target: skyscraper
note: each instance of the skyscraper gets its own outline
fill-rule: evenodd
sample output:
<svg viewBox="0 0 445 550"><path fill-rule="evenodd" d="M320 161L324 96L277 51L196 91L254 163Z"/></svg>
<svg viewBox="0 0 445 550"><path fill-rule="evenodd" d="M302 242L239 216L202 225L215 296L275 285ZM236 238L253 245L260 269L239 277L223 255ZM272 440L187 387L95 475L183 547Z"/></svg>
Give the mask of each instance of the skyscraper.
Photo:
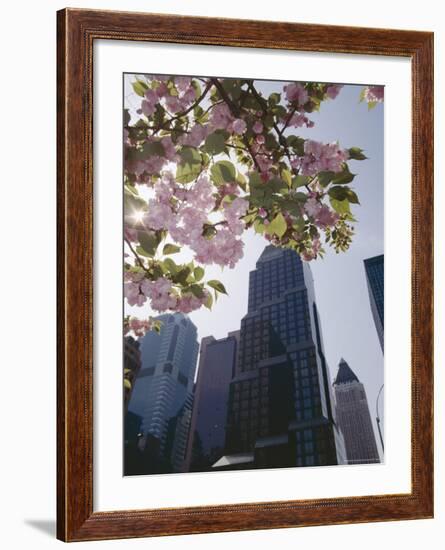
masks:
<svg viewBox="0 0 445 550"><path fill-rule="evenodd" d="M371 258L365 259L364 262L371 308L382 351L384 350L384 255L380 255Z"/></svg>
<svg viewBox="0 0 445 550"><path fill-rule="evenodd" d="M161 471L181 471L180 458L181 451L173 445L170 437L172 430L176 433L178 420L182 431L188 427L183 425L187 418L186 410L192 396L195 370L198 351L197 330L194 324L182 313L161 315L157 319L162 322L160 334L150 330L142 339L140 347L142 367L135 381L133 391L128 406L129 411L142 417L141 427L146 443L152 450L151 455L157 455L150 463L159 463ZM154 471L148 471L144 473L159 473ZM182 461L185 454L182 450ZM190 414L187 421L190 422Z"/></svg>
<svg viewBox="0 0 445 550"><path fill-rule="evenodd" d="M226 431L227 409L230 383L235 372L235 368L239 331L229 333L228 337L217 340L212 336L203 338L201 342L199 365L195 390L194 405L187 454L188 471L200 471L211 470L212 465L223 455Z"/></svg>
<svg viewBox="0 0 445 550"><path fill-rule="evenodd" d="M337 375L334 382L336 400L337 420L344 437L347 458L349 464L357 464L376 463L380 462L374 433L365 390L363 385L343 358L341 359Z"/></svg>
<svg viewBox="0 0 445 550"><path fill-rule="evenodd" d="M322 338L310 269L295 252L270 245L265 248L256 265L256 269L250 273L248 312L241 322L239 353L235 374L230 386L225 455L213 466L217 469L231 469L340 464L345 462L343 438L335 425L330 377L324 356Z"/></svg>

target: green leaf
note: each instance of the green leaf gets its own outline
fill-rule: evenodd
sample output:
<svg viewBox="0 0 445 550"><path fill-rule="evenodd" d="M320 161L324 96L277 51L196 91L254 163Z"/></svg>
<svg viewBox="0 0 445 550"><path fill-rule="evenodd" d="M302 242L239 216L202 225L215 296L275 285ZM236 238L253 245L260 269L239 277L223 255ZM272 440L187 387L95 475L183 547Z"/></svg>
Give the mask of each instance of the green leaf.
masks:
<svg viewBox="0 0 445 550"><path fill-rule="evenodd" d="M192 279L190 277L191 273L191 269L190 268L186 266L181 268L174 277L175 281L183 285L185 285L190 282L191 282Z"/></svg>
<svg viewBox="0 0 445 550"><path fill-rule="evenodd" d="M218 292L225 294L227 294L227 292L224 286L220 281L216 280L211 280L207 282L207 285L212 288Z"/></svg>
<svg viewBox="0 0 445 550"><path fill-rule="evenodd" d="M341 201L331 198L330 199L330 203L332 207L337 213L341 215L344 214L348 215L351 213L350 208L350 204L348 200L346 199Z"/></svg>
<svg viewBox="0 0 445 550"><path fill-rule="evenodd" d="M165 152L163 145L159 141L156 141L152 142L148 142L143 145L142 149L142 153L144 158L148 156L162 156L166 153Z"/></svg>
<svg viewBox="0 0 445 550"><path fill-rule="evenodd" d="M303 156L304 154L304 144L305 140L304 139L294 135L291 135L286 137L287 144L294 149L294 150L298 156Z"/></svg>
<svg viewBox="0 0 445 550"><path fill-rule="evenodd" d="M256 233L260 234L264 233L266 227L263 222L262 219L256 219L253 226Z"/></svg>
<svg viewBox="0 0 445 550"><path fill-rule="evenodd" d="M207 309L211 310L212 308L213 302L213 298L210 292L207 295L206 299L204 303L204 305Z"/></svg>
<svg viewBox="0 0 445 550"><path fill-rule="evenodd" d="M270 235L274 234L281 238L285 234L287 230L287 223L282 213L278 213L275 217L265 229L266 233Z"/></svg>
<svg viewBox="0 0 445 550"><path fill-rule="evenodd" d="M196 284L192 284L190 287L190 291L198 298L203 298L204 296L203 286Z"/></svg>
<svg viewBox="0 0 445 550"><path fill-rule="evenodd" d="M178 273L178 267L174 261L170 258L166 258L162 263L163 265L167 270L169 272L173 275L177 275Z"/></svg>
<svg viewBox="0 0 445 550"><path fill-rule="evenodd" d="M138 238L141 248L150 256L154 256L160 241L159 240L155 232L149 231L138 231Z"/></svg>
<svg viewBox="0 0 445 550"><path fill-rule="evenodd" d="M137 246L136 249L137 254L141 256L148 257L152 257L153 255L146 252L141 246Z"/></svg>
<svg viewBox="0 0 445 550"><path fill-rule="evenodd" d="M197 149L192 147L183 147L180 152L181 162L177 165L176 178L177 182L184 184L189 183L195 180L201 171L202 165L201 155Z"/></svg>
<svg viewBox="0 0 445 550"><path fill-rule="evenodd" d="M196 281L200 281L203 277L205 273L205 271L202 267L198 266L194 268L194 276Z"/></svg>
<svg viewBox="0 0 445 550"><path fill-rule="evenodd" d="M174 254L180 252L181 248L179 246L171 244L166 244L163 249L163 254L165 255Z"/></svg>
<svg viewBox="0 0 445 550"><path fill-rule="evenodd" d="M132 82L132 86L135 93L140 96L143 97L145 93L145 92L148 88L147 84L139 80L134 81L136 82Z"/></svg>
<svg viewBox="0 0 445 550"><path fill-rule="evenodd" d="M368 101L368 111L372 110L373 109L377 106L378 102L374 101L370 101L369 103Z"/></svg>
<svg viewBox="0 0 445 550"><path fill-rule="evenodd" d="M269 103L270 106L273 107L279 103L281 99L281 95L280 94L275 92L275 93L270 94L268 99Z"/></svg>
<svg viewBox="0 0 445 550"><path fill-rule="evenodd" d="M346 163L343 166L343 168L342 172L336 173L332 180L332 183L335 184L339 185L351 183L355 177L356 174L351 173L347 164Z"/></svg>
<svg viewBox="0 0 445 550"><path fill-rule="evenodd" d="M131 383L128 379L124 378L124 385L125 389L131 390Z"/></svg>
<svg viewBox="0 0 445 550"><path fill-rule="evenodd" d="M306 186L309 182L311 178L308 176L297 175L292 178L292 188L295 189L299 187Z"/></svg>
<svg viewBox="0 0 445 550"><path fill-rule="evenodd" d="M236 170L234 165L229 161L224 160L217 162L212 166L211 171L211 177L213 181L216 185L220 185L226 183L234 182L236 178Z"/></svg>
<svg viewBox="0 0 445 550"><path fill-rule="evenodd" d="M351 159L358 160L363 160L367 159L366 155L363 154L363 149L362 149L358 147L353 147L348 149L349 156Z"/></svg>
<svg viewBox="0 0 445 550"><path fill-rule="evenodd" d="M225 143L225 136L220 132L215 132L206 137L205 143L203 147L206 152L212 155L216 155L221 153L224 151Z"/></svg>
<svg viewBox="0 0 445 550"><path fill-rule="evenodd" d="M335 172L329 171L320 171L317 176L319 182L322 187L326 187L332 180L335 176Z"/></svg>
<svg viewBox="0 0 445 550"><path fill-rule="evenodd" d="M348 187L340 186L333 186L328 191L329 196L334 199L339 201L348 200L350 203L359 204L358 197L354 191Z"/></svg>
<svg viewBox="0 0 445 550"><path fill-rule="evenodd" d="M290 171L286 169L283 169L281 173L283 179L289 188L291 188L292 184L292 176Z"/></svg>

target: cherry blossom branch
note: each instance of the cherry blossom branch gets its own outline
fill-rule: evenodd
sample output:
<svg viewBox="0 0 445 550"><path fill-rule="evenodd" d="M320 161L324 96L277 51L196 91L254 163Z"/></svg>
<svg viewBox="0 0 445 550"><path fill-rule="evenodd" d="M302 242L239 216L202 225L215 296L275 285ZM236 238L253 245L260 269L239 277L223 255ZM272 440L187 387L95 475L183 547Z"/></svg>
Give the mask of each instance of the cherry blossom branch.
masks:
<svg viewBox="0 0 445 550"><path fill-rule="evenodd" d="M211 81L214 84L222 98L228 106L233 116L239 119L240 115L240 111L236 105L232 101L224 89L221 83L216 78L212 78ZM260 167L247 139L243 136L242 140L251 156L255 166L260 173L261 171Z"/></svg>
<svg viewBox="0 0 445 550"><path fill-rule="evenodd" d="M137 262L140 266L146 273L150 275L150 273L148 269L146 267L138 254L132 245L130 241L126 238L124 238L124 240L130 249L134 256Z"/></svg>

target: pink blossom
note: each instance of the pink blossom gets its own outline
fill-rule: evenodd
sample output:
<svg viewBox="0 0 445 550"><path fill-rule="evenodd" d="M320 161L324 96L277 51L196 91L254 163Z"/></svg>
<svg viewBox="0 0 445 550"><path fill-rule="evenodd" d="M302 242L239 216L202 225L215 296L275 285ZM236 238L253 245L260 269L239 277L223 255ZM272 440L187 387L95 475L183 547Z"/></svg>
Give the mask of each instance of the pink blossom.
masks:
<svg viewBox="0 0 445 550"><path fill-rule="evenodd" d="M384 87L382 86L368 86L364 88L363 96L367 103L371 103L376 102L380 103L383 102L384 98Z"/></svg>
<svg viewBox="0 0 445 550"><path fill-rule="evenodd" d="M189 77L175 77L174 80L175 84L177 88L180 92L184 92L190 87L191 83L191 78Z"/></svg>
<svg viewBox="0 0 445 550"><path fill-rule="evenodd" d="M184 136L180 141L185 145L190 145L188 146L198 147L204 140L208 134L208 127L199 124L195 124L190 131L190 133Z"/></svg>
<svg viewBox="0 0 445 550"><path fill-rule="evenodd" d="M147 89L144 95L144 99L141 104L141 109L142 113L149 117L154 113L156 105L158 101L158 97L154 90L150 89Z"/></svg>
<svg viewBox="0 0 445 550"><path fill-rule="evenodd" d="M243 256L243 242L239 239L226 227L219 227L215 235L210 240L202 237L191 245L196 254L196 260L201 263L206 264L210 264L214 263L221 266L228 266L232 269Z"/></svg>
<svg viewBox="0 0 445 550"><path fill-rule="evenodd" d="M159 230L167 228L173 216L171 208L168 204L161 203L156 200L150 200L148 203L148 211L144 216L143 220L146 226L154 230Z"/></svg>
<svg viewBox="0 0 445 550"><path fill-rule="evenodd" d="M208 298L209 294L207 290L204 289L202 298L197 297L191 293L187 293L181 296L178 300L176 310L180 312L188 314L189 313L200 308L205 302Z"/></svg>
<svg viewBox="0 0 445 550"><path fill-rule="evenodd" d="M235 119L232 123L231 127L234 133L241 135L246 131L247 127L246 122L242 119Z"/></svg>
<svg viewBox="0 0 445 550"><path fill-rule="evenodd" d="M128 281L124 283L124 295L127 301L130 306L137 306L139 307L145 304L147 297L142 291L140 287L140 283L132 281Z"/></svg>
<svg viewBox="0 0 445 550"><path fill-rule="evenodd" d="M327 96L331 99L335 99L343 87L343 85L339 85L331 84L327 87L326 92Z"/></svg>
<svg viewBox="0 0 445 550"><path fill-rule="evenodd" d="M240 191L238 184L234 182L232 183L227 183L219 186L218 188L218 192L219 196L221 199L228 195L239 195Z"/></svg>
<svg viewBox="0 0 445 550"><path fill-rule="evenodd" d="M302 255L302 258L306 261L310 261L316 258L321 247L321 243L319 237L315 237L312 242L312 246L310 250L305 251Z"/></svg>
<svg viewBox="0 0 445 550"><path fill-rule="evenodd" d="M135 334L136 337L142 337L148 331L152 329L153 323L152 319L141 319L134 317L130 317L127 324L124 325L124 335L131 331Z"/></svg>
<svg viewBox="0 0 445 550"><path fill-rule="evenodd" d="M304 157L299 160L302 175L312 176L321 171L329 171L338 172L342 170L342 164L348 159L348 152L340 148L337 143L325 144L311 140L306 140L304 146Z"/></svg>
<svg viewBox="0 0 445 550"><path fill-rule="evenodd" d="M213 196L213 186L209 180L206 175L201 175L198 180L194 183L193 187L187 192L187 202L192 206L198 209L202 209L210 211L214 208L215 204L215 200Z"/></svg>
<svg viewBox="0 0 445 550"><path fill-rule="evenodd" d="M228 106L224 103L215 105L211 111L210 122L211 126L215 129L224 129L228 128L230 124L234 121L234 117L232 115Z"/></svg>
<svg viewBox="0 0 445 550"><path fill-rule="evenodd" d="M299 106L303 105L307 102L308 98L308 93L304 87L299 83L291 83L284 87L284 91L286 92L286 99L290 102L294 103L295 101Z"/></svg>
<svg viewBox="0 0 445 550"><path fill-rule="evenodd" d="M317 216L320 211L322 207L320 203L318 202L316 198L310 198L305 202L304 207L304 209L307 214L312 217L313 217Z"/></svg>
<svg viewBox="0 0 445 550"><path fill-rule="evenodd" d="M257 121L253 124L252 128L253 132L257 134L260 134L263 130L263 125L261 121Z"/></svg>
<svg viewBox="0 0 445 550"><path fill-rule="evenodd" d="M287 124L288 126L293 127L300 127L305 126L309 127L312 122L312 126L314 125L312 121L311 121L304 115L300 113L295 113L290 119Z"/></svg>
<svg viewBox="0 0 445 550"><path fill-rule="evenodd" d="M260 134L256 136L256 139L255 137L257 143L260 144L260 145L265 143L265 136L261 134Z"/></svg>
<svg viewBox="0 0 445 550"><path fill-rule="evenodd" d="M268 213L267 212L264 208L260 207L258 211L258 215L262 218L263 218L263 219L267 217Z"/></svg>
<svg viewBox="0 0 445 550"><path fill-rule="evenodd" d="M339 215L324 204L318 211L315 216L315 222L318 227L322 228L331 227L335 225L339 219Z"/></svg>
<svg viewBox="0 0 445 550"><path fill-rule="evenodd" d="M167 110L171 113L175 114L181 111L182 109L182 104L178 96L167 95L165 98L165 103Z"/></svg>
<svg viewBox="0 0 445 550"><path fill-rule="evenodd" d="M170 136L166 136L161 139L161 143L163 147L164 151L164 155L166 159L173 162L177 160L178 158L175 147Z"/></svg>
<svg viewBox="0 0 445 550"><path fill-rule="evenodd" d="M233 234L237 235L241 235L245 228L245 222L239 218L245 215L249 205L248 201L242 198L238 197L231 203L224 203L224 216L229 228Z"/></svg>
<svg viewBox="0 0 445 550"><path fill-rule="evenodd" d="M154 281L149 281L145 279L142 281L140 286L143 293L151 299L151 307L157 311L165 311L169 309L175 309L177 302L177 297L170 292L172 288L172 282L168 279L164 277L161 277Z"/></svg>

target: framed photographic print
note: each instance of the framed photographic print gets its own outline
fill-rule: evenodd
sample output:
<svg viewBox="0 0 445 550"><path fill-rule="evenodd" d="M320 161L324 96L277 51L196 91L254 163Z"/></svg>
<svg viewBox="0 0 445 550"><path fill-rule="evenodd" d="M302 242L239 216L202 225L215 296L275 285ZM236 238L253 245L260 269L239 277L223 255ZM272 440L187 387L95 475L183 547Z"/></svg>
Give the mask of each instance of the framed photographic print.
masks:
<svg viewBox="0 0 445 550"><path fill-rule="evenodd" d="M86 10L66 9L58 12L58 536L63 541L104 539L421 518L433 516L432 366L433 116L433 33Z"/></svg>

